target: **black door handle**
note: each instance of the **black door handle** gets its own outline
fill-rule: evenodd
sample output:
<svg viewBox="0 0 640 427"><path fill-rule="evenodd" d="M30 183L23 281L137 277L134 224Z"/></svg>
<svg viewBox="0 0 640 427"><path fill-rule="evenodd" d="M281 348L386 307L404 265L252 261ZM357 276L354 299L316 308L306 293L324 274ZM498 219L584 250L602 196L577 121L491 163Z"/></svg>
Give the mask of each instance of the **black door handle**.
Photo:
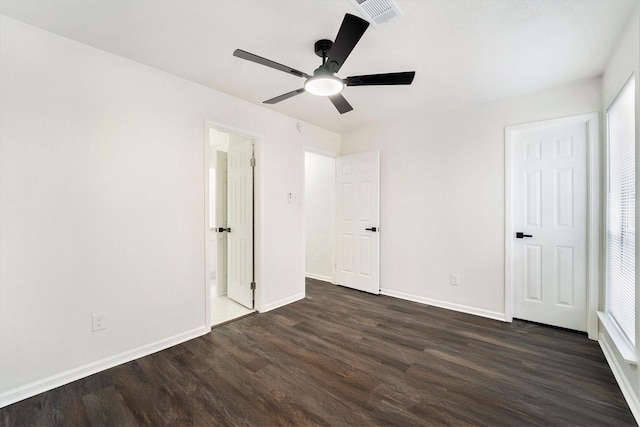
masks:
<svg viewBox="0 0 640 427"><path fill-rule="evenodd" d="M534 237L531 235L525 234L522 232L516 232L516 238L520 238L518 239L525 238L525 237L528 238Z"/></svg>
<svg viewBox="0 0 640 427"><path fill-rule="evenodd" d="M224 228L220 227L216 230L219 232L229 232L232 230L229 228Z"/></svg>
<svg viewBox="0 0 640 427"><path fill-rule="evenodd" d="M378 228L376 227L372 227L370 228L366 228L364 229L368 231L377 232L378 230Z"/></svg>

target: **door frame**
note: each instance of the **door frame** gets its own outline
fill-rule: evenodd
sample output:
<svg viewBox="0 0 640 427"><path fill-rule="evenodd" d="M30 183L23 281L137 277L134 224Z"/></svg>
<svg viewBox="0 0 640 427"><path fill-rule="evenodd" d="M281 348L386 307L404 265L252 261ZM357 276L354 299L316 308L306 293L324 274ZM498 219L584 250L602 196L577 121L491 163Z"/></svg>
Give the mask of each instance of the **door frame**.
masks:
<svg viewBox="0 0 640 427"><path fill-rule="evenodd" d="M254 212L254 278L256 285L254 292L254 309L258 312L263 311L263 293L262 280L264 268L261 255L263 242L262 231L263 216L261 206L262 185L263 181L261 164L263 145L261 136L250 131L236 128L208 120L204 121L204 154L203 169L204 191L204 228L203 232L204 252L204 263L205 319L205 325L211 326L211 316L210 287L209 278L211 273L208 263L209 254L208 243L209 221L209 157L211 153L210 146L210 130L213 129L220 132L236 135L252 139L254 143L254 155L256 162L254 169L254 202L253 206Z"/></svg>
<svg viewBox="0 0 640 427"><path fill-rule="evenodd" d="M585 124L587 128L587 237L586 271L587 283L587 299L586 303L587 317L586 321L588 337L596 341L598 334L598 324L597 311L599 307L601 288L601 269L600 265L601 255L600 247L602 226L601 221L601 204L600 195L602 182L601 178L600 155L599 112L584 114L505 127L505 262L505 319L508 323L513 321L514 293L514 283L512 261L514 228L512 224L513 202L511 195L513 182L511 178L513 170L512 159L512 147L515 141L514 134L518 132L562 125Z"/></svg>

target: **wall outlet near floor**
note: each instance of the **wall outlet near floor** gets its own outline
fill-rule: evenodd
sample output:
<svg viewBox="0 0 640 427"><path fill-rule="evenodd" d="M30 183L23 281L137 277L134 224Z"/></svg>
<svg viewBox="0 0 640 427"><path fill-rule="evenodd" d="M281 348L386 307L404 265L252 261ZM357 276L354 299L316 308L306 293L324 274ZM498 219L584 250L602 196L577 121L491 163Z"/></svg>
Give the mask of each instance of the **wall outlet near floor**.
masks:
<svg viewBox="0 0 640 427"><path fill-rule="evenodd" d="M460 285L460 275L458 274L453 274L453 272L450 276L450 284L456 286Z"/></svg>
<svg viewBox="0 0 640 427"><path fill-rule="evenodd" d="M92 316L92 331L95 331L94 332L106 329L106 313L94 313Z"/></svg>

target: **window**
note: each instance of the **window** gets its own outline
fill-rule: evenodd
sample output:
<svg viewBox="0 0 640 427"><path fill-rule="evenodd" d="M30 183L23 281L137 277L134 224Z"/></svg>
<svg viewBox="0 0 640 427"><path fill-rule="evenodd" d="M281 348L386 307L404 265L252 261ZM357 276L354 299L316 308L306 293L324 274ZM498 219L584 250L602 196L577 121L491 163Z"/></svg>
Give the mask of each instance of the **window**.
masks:
<svg viewBox="0 0 640 427"><path fill-rule="evenodd" d="M607 214L606 237L607 250L606 261L606 311L613 319L631 345L635 348L635 79L631 78L611 105L606 113L608 162L607 173Z"/></svg>

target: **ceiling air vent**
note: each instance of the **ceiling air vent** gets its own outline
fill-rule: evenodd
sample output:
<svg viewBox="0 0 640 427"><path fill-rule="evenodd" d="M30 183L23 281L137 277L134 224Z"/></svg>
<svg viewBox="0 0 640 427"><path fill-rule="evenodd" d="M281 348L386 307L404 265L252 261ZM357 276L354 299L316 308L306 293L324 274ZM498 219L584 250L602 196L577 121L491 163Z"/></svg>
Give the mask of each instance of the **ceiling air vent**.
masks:
<svg viewBox="0 0 640 427"><path fill-rule="evenodd" d="M363 17L375 26L387 22L392 19L392 18L401 14L400 10L393 0L350 0L350 1Z"/></svg>

